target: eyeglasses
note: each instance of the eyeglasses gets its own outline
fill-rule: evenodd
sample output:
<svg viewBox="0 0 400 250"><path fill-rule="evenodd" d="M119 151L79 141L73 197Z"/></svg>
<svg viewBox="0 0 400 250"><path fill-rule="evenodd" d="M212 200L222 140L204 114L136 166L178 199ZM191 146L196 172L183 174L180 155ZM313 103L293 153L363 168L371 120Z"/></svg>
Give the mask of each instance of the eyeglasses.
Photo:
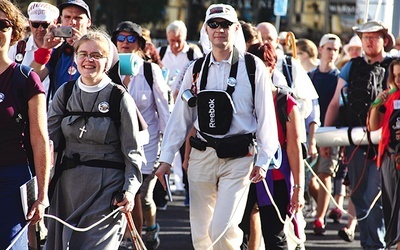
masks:
<svg viewBox="0 0 400 250"><path fill-rule="evenodd" d="M128 36L124 35L121 34L117 36L117 41L122 42L124 42L126 39L128 42L129 43L133 43L138 39L133 35L126 35Z"/></svg>
<svg viewBox="0 0 400 250"><path fill-rule="evenodd" d="M362 39L363 40L371 40L376 41L381 38L383 38L383 36L364 36L363 34Z"/></svg>
<svg viewBox="0 0 400 250"><path fill-rule="evenodd" d="M80 60L87 59L85 58L91 59L97 61L103 58L105 58L101 53L97 52L90 53L83 51L79 51L81 52L77 52L77 58Z"/></svg>
<svg viewBox="0 0 400 250"><path fill-rule="evenodd" d="M11 23L12 22L6 19L0 19L0 31L5 32L9 30L9 28L13 26L13 24Z"/></svg>
<svg viewBox="0 0 400 250"><path fill-rule="evenodd" d="M38 27L41 26L44 28L42 29L47 29L50 24L51 23L43 22L31 22L32 27L36 28L40 28Z"/></svg>
<svg viewBox="0 0 400 250"><path fill-rule="evenodd" d="M218 29L216 28L220 27L224 29L226 29L230 27L233 23L228 21L216 22L218 21L209 21L211 22L207 22L207 25L212 29Z"/></svg>

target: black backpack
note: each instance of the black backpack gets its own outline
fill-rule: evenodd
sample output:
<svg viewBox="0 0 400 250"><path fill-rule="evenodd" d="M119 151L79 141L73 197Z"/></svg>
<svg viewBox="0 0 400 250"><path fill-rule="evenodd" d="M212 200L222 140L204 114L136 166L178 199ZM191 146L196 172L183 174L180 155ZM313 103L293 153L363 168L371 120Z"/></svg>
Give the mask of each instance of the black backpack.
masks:
<svg viewBox="0 0 400 250"><path fill-rule="evenodd" d="M118 84L114 84L112 90L110 94L109 101L110 108L109 112L104 113L100 112L84 112L68 111L66 108L64 111L64 116L77 115L85 117L110 117L113 122L118 129L121 124L120 102L126 90L122 85ZM66 107L73 90L76 80L65 83L64 95L63 100L64 101L63 106ZM139 111L137 110L138 121L139 125L139 131L143 131L147 128L147 124ZM65 138L61 138L60 142L55 151L60 152L65 149Z"/></svg>
<svg viewBox="0 0 400 250"><path fill-rule="evenodd" d="M35 167L33 157L33 153L31 144L30 139L29 122L28 111L28 78L33 68L19 64L18 63L14 70L12 77L12 90L15 101L16 108L15 113L15 119L18 124L21 124L21 121L24 125L24 138L23 143L27 156L29 164L30 169L33 175L35 175Z"/></svg>
<svg viewBox="0 0 400 250"><path fill-rule="evenodd" d="M192 61L194 58L194 49L190 47L187 53L187 57L189 61ZM167 46L162 46L160 49L159 56L160 54L160 60L162 60L166 52L167 48Z"/></svg>
<svg viewBox="0 0 400 250"><path fill-rule="evenodd" d="M362 56L357 58L351 59L352 64L351 66L348 83L341 89L341 97L344 105L340 109L340 119L339 124L342 126L353 127L366 126L367 114L372 103L381 92L386 89L387 69L393 58L387 58L380 63L368 64Z"/></svg>
<svg viewBox="0 0 400 250"><path fill-rule="evenodd" d="M292 66L292 57L287 55L285 55L283 60L282 61L282 72L285 77L286 80L289 87L291 88L293 84Z"/></svg>

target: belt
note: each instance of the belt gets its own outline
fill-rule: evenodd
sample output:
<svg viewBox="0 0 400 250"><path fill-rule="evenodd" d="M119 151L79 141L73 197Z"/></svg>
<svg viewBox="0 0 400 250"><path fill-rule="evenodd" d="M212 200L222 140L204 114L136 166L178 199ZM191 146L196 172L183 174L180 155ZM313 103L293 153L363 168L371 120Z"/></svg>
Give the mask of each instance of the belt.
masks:
<svg viewBox="0 0 400 250"><path fill-rule="evenodd" d="M70 169L74 168L79 165L83 165L91 167L108 168L122 170L126 169L125 168L125 164L123 163L110 161L104 160L97 160L81 161L80 159L80 155L78 154L73 154L73 158L64 157L62 162L65 162L64 167L64 169Z"/></svg>

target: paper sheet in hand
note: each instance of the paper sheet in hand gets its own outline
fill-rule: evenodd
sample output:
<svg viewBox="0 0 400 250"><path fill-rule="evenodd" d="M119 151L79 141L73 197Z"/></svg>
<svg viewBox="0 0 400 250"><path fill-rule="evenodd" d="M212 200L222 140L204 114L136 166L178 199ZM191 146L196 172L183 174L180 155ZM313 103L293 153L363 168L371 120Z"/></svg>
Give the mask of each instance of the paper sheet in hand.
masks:
<svg viewBox="0 0 400 250"><path fill-rule="evenodd" d="M169 202L170 200L172 203L173 199L170 186L169 179L169 175L167 174L164 175L164 180L166 184L167 190L166 190L169 198Z"/></svg>
<svg viewBox="0 0 400 250"><path fill-rule="evenodd" d="M24 184L20 186L20 191L22 206L25 218L26 219L27 219L27 215L31 208L33 204L37 199L38 193L38 188L37 186L36 175Z"/></svg>

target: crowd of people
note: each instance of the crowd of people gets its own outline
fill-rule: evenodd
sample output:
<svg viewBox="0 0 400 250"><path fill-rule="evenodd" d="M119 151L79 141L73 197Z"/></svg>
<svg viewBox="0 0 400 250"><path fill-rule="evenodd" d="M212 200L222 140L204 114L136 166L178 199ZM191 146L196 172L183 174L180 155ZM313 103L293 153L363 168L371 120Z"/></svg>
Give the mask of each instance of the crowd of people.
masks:
<svg viewBox="0 0 400 250"><path fill-rule="evenodd" d="M295 40L292 32L278 32L272 23L262 22L256 25L239 20L236 10L228 4L213 4L208 7L199 36L199 44L188 43L185 23L179 20L171 22L166 29L167 46L156 47L152 42L149 30L131 21L122 21L110 34L92 26L90 7L83 0L68 0L57 7L45 2L31 2L26 11L28 18L10 1L0 0L0 110L2 114L0 144L0 201L9 205L1 207L0 249L37 249L44 242L44 249L128 249L142 244L149 250L160 247L160 226L157 220L157 208L167 209L166 193L168 177L175 173L175 181L183 183L186 206L190 207L191 238L194 249L259 249L261 242L268 249L305 249L304 217L313 218L313 230L316 235L324 235L328 218L339 223L343 213L348 213L348 225L337 232L344 241L353 241L357 225L360 232L360 244L363 249L400 248L399 158L400 138L400 61L396 56L396 41L384 23L372 20L353 28L354 34L346 44L335 34L325 33L317 44L305 38ZM348 128L348 145L317 145L318 128L332 126ZM37 184L37 194L25 215L20 197L20 186L34 177ZM368 143L362 145L352 140L352 129L363 127ZM371 132L382 128L379 145L371 140ZM63 220L66 224L46 217L45 213ZM344 207L345 197L350 197L347 212ZM331 194L337 206L329 208ZM136 227L140 240L133 234L132 226ZM31 33L25 35L26 22ZM296 236L295 246L289 234ZM99 223L89 231L83 229Z"/></svg>

